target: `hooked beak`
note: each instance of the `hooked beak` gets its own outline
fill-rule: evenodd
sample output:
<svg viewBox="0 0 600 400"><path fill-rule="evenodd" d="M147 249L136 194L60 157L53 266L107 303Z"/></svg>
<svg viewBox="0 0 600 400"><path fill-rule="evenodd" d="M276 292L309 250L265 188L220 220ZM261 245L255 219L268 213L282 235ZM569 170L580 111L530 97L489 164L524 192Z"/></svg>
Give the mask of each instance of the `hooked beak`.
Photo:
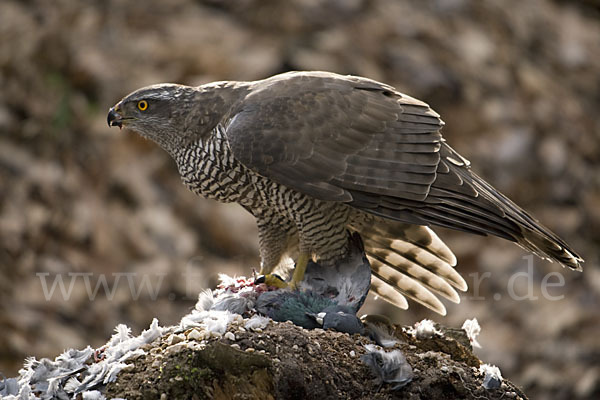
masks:
<svg viewBox="0 0 600 400"><path fill-rule="evenodd" d="M118 110L119 110L118 106L117 106L110 108L107 118L108 127L117 126L121 129L123 124L122 125L123 117L119 114Z"/></svg>

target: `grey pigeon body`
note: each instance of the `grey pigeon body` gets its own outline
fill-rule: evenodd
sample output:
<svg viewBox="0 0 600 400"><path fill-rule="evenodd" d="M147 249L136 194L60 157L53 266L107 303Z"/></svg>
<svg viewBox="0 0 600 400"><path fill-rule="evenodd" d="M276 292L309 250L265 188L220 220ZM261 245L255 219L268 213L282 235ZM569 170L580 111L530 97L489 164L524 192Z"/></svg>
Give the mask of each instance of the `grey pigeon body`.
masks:
<svg viewBox="0 0 600 400"><path fill-rule="evenodd" d="M563 241L474 173L468 163L441 138L442 119L427 104L397 91L391 86L368 79L323 72L292 72L253 82L218 82L197 87L169 84L156 85L140 89L127 96L109 111L109 125L125 126L158 143L175 159L184 183L197 194L224 202L237 202L255 217L258 225L262 273L276 272L289 258L296 259L299 253L310 255L323 266L333 265L349 251L347 231L358 232L364 240L365 251L372 267L371 290L401 308L408 307L408 297L444 315L446 309L437 296L459 302L457 290L466 290L466 283L455 270L456 257L428 226L436 225L482 235L492 234L514 242L542 257L579 271L582 259Z"/></svg>
<svg viewBox="0 0 600 400"><path fill-rule="evenodd" d="M299 285L300 289L313 292L321 296L327 296L337 304L342 306L346 306L350 309L352 314L356 314L362 306L369 292L371 279L371 269L367 258L364 253L364 246L360 237L356 232L350 237L348 254L340 260L333 266L322 266L313 262L309 262L303 281Z"/></svg>
<svg viewBox="0 0 600 400"><path fill-rule="evenodd" d="M365 256L362 242L358 234L354 233L349 239L349 253L334 266L323 266L313 262L309 262L303 281L300 282L298 291L283 290L269 291L260 294L256 302L256 310L260 313L280 322L291 321L298 325L308 329L320 328L331 329L350 334L359 333L364 333L364 326L356 314L364 303L370 289L371 271L369 263Z"/></svg>

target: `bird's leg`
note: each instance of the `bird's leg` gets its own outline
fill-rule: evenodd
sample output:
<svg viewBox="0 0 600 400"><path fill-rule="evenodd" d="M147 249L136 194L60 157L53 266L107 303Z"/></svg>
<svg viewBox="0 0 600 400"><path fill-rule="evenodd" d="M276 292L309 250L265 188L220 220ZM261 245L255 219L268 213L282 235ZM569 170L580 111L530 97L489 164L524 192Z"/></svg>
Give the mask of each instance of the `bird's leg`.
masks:
<svg viewBox="0 0 600 400"><path fill-rule="evenodd" d="M274 225L273 220L275 217L272 211L267 211L257 216L257 223L259 235L259 242L261 261L261 265L260 276L255 279L255 283L264 283L268 286L280 288L286 288L288 285L281 277L273 273L279 266L287 246L289 226L285 225L286 221L279 220ZM293 226L289 221L288 225Z"/></svg>
<svg viewBox="0 0 600 400"><path fill-rule="evenodd" d="M308 263L310 258L309 254L305 252L301 252L298 258L290 284L292 289L297 289L299 283L303 280Z"/></svg>

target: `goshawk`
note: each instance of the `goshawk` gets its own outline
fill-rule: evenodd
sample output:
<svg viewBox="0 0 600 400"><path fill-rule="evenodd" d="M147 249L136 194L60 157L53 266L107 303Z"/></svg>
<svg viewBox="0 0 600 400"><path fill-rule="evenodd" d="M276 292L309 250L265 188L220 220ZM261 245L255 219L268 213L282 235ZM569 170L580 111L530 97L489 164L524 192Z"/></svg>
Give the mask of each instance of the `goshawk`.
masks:
<svg viewBox="0 0 600 400"><path fill-rule="evenodd" d="M510 240L541 257L579 271L583 260L560 238L474 173L468 162L447 144L441 135L442 119L426 103L401 93L391 86L365 78L324 72L291 72L252 82L217 82L195 87L173 84L159 84L135 90L110 109L107 120L110 126L125 126L156 142L174 158L184 183L196 194L219 201L239 203L255 217L258 225L262 273L272 273L290 257L296 261L295 281L299 280L310 257L327 267L345 256L348 250L348 231L360 233L372 268L372 291L400 308L408 308L407 297L445 315L445 308L436 295L459 303L458 290L467 290L466 281L455 271L456 257L429 227L435 225L482 235L490 234Z"/></svg>

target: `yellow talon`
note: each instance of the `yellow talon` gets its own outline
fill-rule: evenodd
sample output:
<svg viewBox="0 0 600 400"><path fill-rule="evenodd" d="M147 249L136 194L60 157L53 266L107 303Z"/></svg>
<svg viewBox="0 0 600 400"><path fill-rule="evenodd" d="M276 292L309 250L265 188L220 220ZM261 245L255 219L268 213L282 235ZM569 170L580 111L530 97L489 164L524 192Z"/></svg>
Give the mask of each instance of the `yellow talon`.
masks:
<svg viewBox="0 0 600 400"><path fill-rule="evenodd" d="M266 274L257 278L255 282L258 283L265 283L267 286L276 287L280 289L287 288L288 284L279 276L275 274Z"/></svg>
<svg viewBox="0 0 600 400"><path fill-rule="evenodd" d="M305 272L310 258L308 254L302 253L297 260L293 275L291 280L289 284L283 280L280 276L276 274L266 273L261 272L261 276L256 278L255 283L260 284L264 283L268 286L275 287L281 289L289 287L294 290L298 288L299 283L304 279Z"/></svg>

